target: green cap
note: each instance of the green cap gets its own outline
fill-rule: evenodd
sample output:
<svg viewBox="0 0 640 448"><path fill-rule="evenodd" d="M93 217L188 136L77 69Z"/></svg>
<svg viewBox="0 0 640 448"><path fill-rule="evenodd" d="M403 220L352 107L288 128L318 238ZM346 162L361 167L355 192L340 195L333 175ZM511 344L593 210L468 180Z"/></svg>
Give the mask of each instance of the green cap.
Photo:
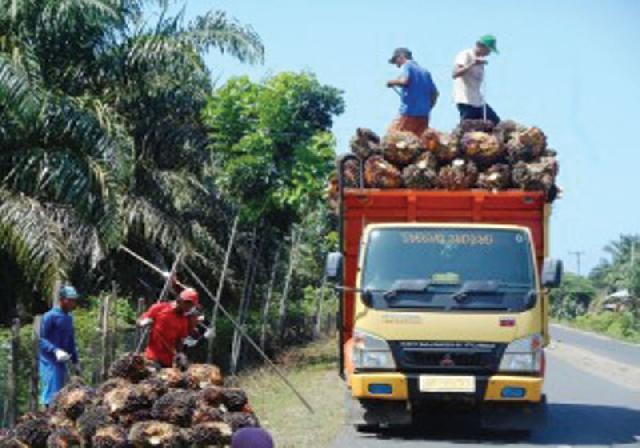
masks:
<svg viewBox="0 0 640 448"><path fill-rule="evenodd" d="M78 294L76 290L73 286L67 285L66 286L62 286L59 291L59 297L62 299L68 299L75 300L78 298Z"/></svg>
<svg viewBox="0 0 640 448"><path fill-rule="evenodd" d="M485 46L497 54L499 54L499 52L497 48L497 40L495 36L489 34L481 36L478 40L478 44L479 43Z"/></svg>

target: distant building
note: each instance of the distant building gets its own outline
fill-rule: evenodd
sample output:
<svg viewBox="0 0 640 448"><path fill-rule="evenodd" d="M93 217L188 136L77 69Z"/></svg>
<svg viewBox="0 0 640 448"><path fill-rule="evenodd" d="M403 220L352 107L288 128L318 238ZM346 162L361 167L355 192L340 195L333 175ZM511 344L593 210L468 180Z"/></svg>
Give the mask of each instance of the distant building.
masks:
<svg viewBox="0 0 640 448"><path fill-rule="evenodd" d="M630 309L633 298L631 294L628 289L622 289L611 294L606 297L602 304L603 310L618 312L626 311Z"/></svg>

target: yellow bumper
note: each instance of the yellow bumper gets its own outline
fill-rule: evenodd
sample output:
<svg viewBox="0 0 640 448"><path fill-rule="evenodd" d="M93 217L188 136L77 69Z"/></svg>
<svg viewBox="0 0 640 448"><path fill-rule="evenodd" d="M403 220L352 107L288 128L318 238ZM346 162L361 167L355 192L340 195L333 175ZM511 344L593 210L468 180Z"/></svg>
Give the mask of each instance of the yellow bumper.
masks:
<svg viewBox="0 0 640 448"><path fill-rule="evenodd" d="M354 374L350 375L350 385L353 398L363 399L368 398L384 400L408 400L409 396L408 389L408 381L406 375L399 373L373 373L369 374ZM386 384L391 386L391 394L373 394L369 392L371 385Z"/></svg>
<svg viewBox="0 0 640 448"><path fill-rule="evenodd" d="M408 375L400 373L392 372L388 373L358 373L350 375L349 382L353 398L360 399L393 400L410 400L410 382L415 382L416 386L412 390L418 390L417 386L419 375ZM543 378L539 377L500 375L494 375L487 378L477 378L477 390L481 393L484 388L483 401L515 401L540 402L542 395ZM524 389L523 396L516 398L506 398L502 396L502 392L505 387ZM369 387L373 386L381 385L390 386L390 393L371 393Z"/></svg>

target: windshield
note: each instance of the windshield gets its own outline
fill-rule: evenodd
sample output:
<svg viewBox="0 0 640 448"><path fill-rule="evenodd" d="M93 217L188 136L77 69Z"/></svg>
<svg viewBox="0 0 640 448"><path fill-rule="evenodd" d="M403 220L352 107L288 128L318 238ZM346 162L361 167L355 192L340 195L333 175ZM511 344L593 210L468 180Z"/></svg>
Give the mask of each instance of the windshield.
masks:
<svg viewBox="0 0 640 448"><path fill-rule="evenodd" d="M415 307L457 309L461 308L504 309L523 309L534 287L533 261L528 234L518 230L451 228L389 228L370 231L366 247L361 283L364 289L374 291L374 307ZM410 291L402 290L392 293L401 282L425 280L428 286L421 291Z"/></svg>

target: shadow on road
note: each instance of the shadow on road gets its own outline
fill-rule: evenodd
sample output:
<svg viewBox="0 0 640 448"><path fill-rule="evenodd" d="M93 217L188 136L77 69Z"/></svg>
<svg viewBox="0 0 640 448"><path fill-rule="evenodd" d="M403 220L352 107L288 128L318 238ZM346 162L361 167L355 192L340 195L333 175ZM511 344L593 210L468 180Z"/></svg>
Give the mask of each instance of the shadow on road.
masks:
<svg viewBox="0 0 640 448"><path fill-rule="evenodd" d="M618 407L582 404L549 403L550 420L546 428L529 436L523 433L489 431L473 428L472 424L457 420L453 421L450 417L434 419L426 416L421 418L410 428L386 430L369 436L385 440L418 440L445 441L464 444L469 443L485 443L502 444L524 442L536 444L601 445L637 443L640 439L640 410Z"/></svg>

